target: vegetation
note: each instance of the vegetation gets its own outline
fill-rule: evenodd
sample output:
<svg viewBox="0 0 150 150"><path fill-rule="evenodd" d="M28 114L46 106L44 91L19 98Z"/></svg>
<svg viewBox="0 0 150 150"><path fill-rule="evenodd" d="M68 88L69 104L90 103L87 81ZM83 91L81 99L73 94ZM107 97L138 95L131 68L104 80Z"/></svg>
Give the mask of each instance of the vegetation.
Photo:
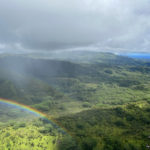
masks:
<svg viewBox="0 0 150 150"><path fill-rule="evenodd" d="M150 114L149 112L150 104L146 102L142 102L138 103L134 103L119 107L106 109L106 108L101 109L99 108L86 111L73 115L62 117L58 119L74 136L78 142L77 142L82 150L88 150L86 149L93 150L99 150L99 149L103 150L107 149L114 150L147 150L146 145L150 145L149 133L150 135L149 123L150 125Z"/></svg>
<svg viewBox="0 0 150 150"><path fill-rule="evenodd" d="M1 130L0 131L1 136L0 137L0 149L3 150L34 150L32 149L41 150L56 149L56 144L57 136L53 136L52 133L43 133L43 131L40 131L45 127L41 126L37 126L36 124L29 123L29 121L27 125L26 123L10 124L6 125L6 124L0 127Z"/></svg>
<svg viewBox="0 0 150 150"><path fill-rule="evenodd" d="M79 52L72 52L73 58L69 57L67 54L61 57L52 55L55 60L49 59L45 59L45 56L36 56L36 58L31 55L27 57L23 56L0 56L0 97L11 99L30 106L33 107L57 120L58 124L66 129L70 136L67 135L61 132L51 124L47 124L40 120L32 121L34 119L38 119L32 115L12 107L0 104L0 146L5 150L27 150L25 149L46 150L146 150L150 144L150 131L149 127L150 123L150 69L150 65L148 61L139 60L135 60L127 57L114 55L109 53ZM26 118L26 122L22 121Z"/></svg>

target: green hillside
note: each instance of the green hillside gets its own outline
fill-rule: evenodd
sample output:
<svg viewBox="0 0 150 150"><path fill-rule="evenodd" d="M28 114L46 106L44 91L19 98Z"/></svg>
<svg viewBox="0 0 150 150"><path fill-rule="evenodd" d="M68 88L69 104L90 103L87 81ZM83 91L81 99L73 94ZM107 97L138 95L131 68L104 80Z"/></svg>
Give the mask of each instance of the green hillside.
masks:
<svg viewBox="0 0 150 150"><path fill-rule="evenodd" d="M141 150L147 149L146 146L150 144L149 136L150 134L149 126L150 108L150 66L149 62L135 60L130 58L109 53L85 52L72 52L64 54L61 58L61 53L58 55L54 54L48 57L44 56L30 54L29 56L13 55L4 55L0 57L0 97L14 100L24 104L29 105L50 116L57 120L60 126L63 126L72 137L73 138L67 137L54 128L49 129L46 125L42 123L38 126L35 125L32 117L24 112L20 114L20 110L16 110L13 108L0 105L0 130L1 134L0 139L3 139L0 144L3 149L13 150L15 146L19 150L33 149L58 150ZM22 118L26 118L26 122L24 125ZM35 134L31 136L30 130L32 130ZM14 121L13 126L9 123ZM23 124L23 127L19 125L19 123ZM75 57L68 57L71 55ZM16 138L13 137L17 134ZM52 133L53 130L55 134Z"/></svg>

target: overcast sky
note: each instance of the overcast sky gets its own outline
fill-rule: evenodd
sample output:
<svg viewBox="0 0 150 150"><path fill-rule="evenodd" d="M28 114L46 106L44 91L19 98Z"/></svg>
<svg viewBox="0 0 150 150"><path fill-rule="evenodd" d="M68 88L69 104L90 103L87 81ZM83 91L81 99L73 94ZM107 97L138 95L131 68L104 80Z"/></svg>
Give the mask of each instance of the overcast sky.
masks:
<svg viewBox="0 0 150 150"><path fill-rule="evenodd" d="M68 50L95 50L99 51L122 52L150 52L150 0L0 0L0 52L31 51L45 51Z"/></svg>

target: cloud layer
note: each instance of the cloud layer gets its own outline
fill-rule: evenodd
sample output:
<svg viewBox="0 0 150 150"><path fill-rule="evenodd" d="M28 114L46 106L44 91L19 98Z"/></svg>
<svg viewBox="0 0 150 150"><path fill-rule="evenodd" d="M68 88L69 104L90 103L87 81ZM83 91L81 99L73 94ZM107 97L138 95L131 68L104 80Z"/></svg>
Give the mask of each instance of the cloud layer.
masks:
<svg viewBox="0 0 150 150"><path fill-rule="evenodd" d="M39 51L70 50L89 50L123 52L149 52L150 50L150 0L71 0L29 0L31 1L23 0L0 0L0 52L11 51L26 51L24 52L33 51Z"/></svg>

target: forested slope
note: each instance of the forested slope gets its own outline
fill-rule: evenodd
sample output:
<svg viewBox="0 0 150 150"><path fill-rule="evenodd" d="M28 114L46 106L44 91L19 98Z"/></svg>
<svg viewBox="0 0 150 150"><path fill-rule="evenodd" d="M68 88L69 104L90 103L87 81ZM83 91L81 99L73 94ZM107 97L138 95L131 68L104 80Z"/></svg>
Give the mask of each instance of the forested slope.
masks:
<svg viewBox="0 0 150 150"><path fill-rule="evenodd" d="M34 144L28 143L26 149L30 147L37 146L36 142L38 141L40 136L47 139L57 139L55 144L51 144L57 149L64 150L98 150L102 149L109 150L130 150L146 149L146 145L148 145L150 132L149 128L150 90L150 66L148 61L141 61L108 53L86 53L82 52L74 54L74 59L69 58L69 56L48 58L38 56L34 57L32 55L28 56L0 56L0 97L14 100L35 108L46 114L51 116L58 121L60 125L67 129L74 139L74 141L64 135L51 137L51 131L44 126L44 134L39 132L41 124L35 128L31 120L23 127L26 132L30 129L33 129L36 133L36 141L32 138ZM1 122L5 122L13 120L19 120L20 118L24 118L24 114L19 114L19 111L14 112L14 109L9 109L2 106L0 108ZM11 138L11 133L18 133L22 127L15 128L9 125L1 126L1 129L5 127L3 135L2 133L0 138L5 138L5 134L9 142ZM18 137L17 141L23 140L23 146L26 142L26 139ZM6 140L3 144L4 147L9 147L10 144L6 145ZM6 130L8 130L10 136L7 136ZM54 140L50 140L50 145Z"/></svg>

